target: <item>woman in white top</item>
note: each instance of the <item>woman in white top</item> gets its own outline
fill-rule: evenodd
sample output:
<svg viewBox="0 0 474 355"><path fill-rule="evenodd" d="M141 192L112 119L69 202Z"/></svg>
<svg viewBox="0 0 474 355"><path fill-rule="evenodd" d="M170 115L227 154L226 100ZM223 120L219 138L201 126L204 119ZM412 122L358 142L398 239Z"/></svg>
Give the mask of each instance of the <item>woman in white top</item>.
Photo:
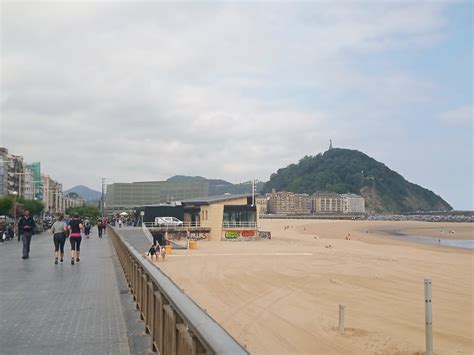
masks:
<svg viewBox="0 0 474 355"><path fill-rule="evenodd" d="M66 238L67 225L63 220L64 217L61 213L58 218L51 228L53 234L53 238L55 249L54 256L55 254L55 264L58 264L58 254L60 250L60 261L63 262L64 252L64 246Z"/></svg>

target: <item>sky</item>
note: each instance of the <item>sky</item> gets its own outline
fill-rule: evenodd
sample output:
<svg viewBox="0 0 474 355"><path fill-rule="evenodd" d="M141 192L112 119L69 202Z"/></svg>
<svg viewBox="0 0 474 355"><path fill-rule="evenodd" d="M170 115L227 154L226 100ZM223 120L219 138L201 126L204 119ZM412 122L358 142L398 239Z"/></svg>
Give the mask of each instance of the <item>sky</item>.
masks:
<svg viewBox="0 0 474 355"><path fill-rule="evenodd" d="M359 150L385 164L412 182L434 191L457 209L474 210L473 185L473 3L469 1L422 1L206 2L103 1L99 2L35 2L1 1L0 144L29 162L41 161L43 171L67 188L82 184L100 190L102 176L110 183L166 179L177 174L220 178L235 183L257 178L266 182L272 173L307 156L326 151L331 138L335 147Z"/></svg>

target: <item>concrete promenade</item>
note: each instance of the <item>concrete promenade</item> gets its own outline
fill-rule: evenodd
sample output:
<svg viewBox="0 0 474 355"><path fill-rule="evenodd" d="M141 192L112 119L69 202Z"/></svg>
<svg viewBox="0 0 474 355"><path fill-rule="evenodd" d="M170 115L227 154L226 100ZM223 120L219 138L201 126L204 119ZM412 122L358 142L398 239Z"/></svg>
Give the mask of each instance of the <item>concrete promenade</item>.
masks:
<svg viewBox="0 0 474 355"><path fill-rule="evenodd" d="M124 286L117 277L118 268L114 265L113 250L107 237L99 239L95 228L91 239L83 238L81 246L81 261L75 265L70 264L70 242L66 239L64 262L55 266L53 254L53 239L50 231L32 237L30 258L26 260L21 259L22 243L15 240L0 244L0 354L130 354L127 326L121 301L121 295L127 290L121 290Z"/></svg>

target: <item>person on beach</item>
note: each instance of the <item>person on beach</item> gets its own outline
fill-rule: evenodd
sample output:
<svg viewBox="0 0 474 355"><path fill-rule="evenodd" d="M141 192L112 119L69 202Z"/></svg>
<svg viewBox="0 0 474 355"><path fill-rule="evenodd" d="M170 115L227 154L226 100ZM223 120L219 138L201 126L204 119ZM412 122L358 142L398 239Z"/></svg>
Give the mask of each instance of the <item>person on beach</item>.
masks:
<svg viewBox="0 0 474 355"><path fill-rule="evenodd" d="M53 235L53 240L55 248L54 254L55 256L55 264L58 264L58 256L60 256L60 262L63 262L64 254L64 246L66 238L67 225L64 222L64 217L61 213L57 219L51 227L51 231Z"/></svg>
<svg viewBox="0 0 474 355"><path fill-rule="evenodd" d="M21 217L18 223L18 230L20 238L23 242L22 259L29 259L30 245L32 236L34 233L34 229L36 228L36 224L34 220L30 215L29 209L24 211L24 216Z"/></svg>
<svg viewBox="0 0 474 355"><path fill-rule="evenodd" d="M74 265L74 260L79 263L80 259L80 246L82 239L81 233L84 229L79 213L76 212L73 219L70 222L68 228L70 232L69 236L70 240L71 248L71 264Z"/></svg>
<svg viewBox="0 0 474 355"><path fill-rule="evenodd" d="M152 261L154 256L156 260L157 258L157 247L156 249L155 245L152 245L149 250L147 254L147 255L151 257L150 258Z"/></svg>

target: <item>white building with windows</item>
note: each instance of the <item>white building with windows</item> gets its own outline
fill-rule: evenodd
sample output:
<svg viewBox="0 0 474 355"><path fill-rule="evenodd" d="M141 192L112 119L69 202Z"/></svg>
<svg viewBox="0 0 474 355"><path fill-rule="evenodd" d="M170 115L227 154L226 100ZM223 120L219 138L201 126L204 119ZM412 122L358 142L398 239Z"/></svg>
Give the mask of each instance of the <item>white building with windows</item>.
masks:
<svg viewBox="0 0 474 355"><path fill-rule="evenodd" d="M342 194L343 204L343 212L346 213L365 213L365 201L363 197L359 195L355 194Z"/></svg>

